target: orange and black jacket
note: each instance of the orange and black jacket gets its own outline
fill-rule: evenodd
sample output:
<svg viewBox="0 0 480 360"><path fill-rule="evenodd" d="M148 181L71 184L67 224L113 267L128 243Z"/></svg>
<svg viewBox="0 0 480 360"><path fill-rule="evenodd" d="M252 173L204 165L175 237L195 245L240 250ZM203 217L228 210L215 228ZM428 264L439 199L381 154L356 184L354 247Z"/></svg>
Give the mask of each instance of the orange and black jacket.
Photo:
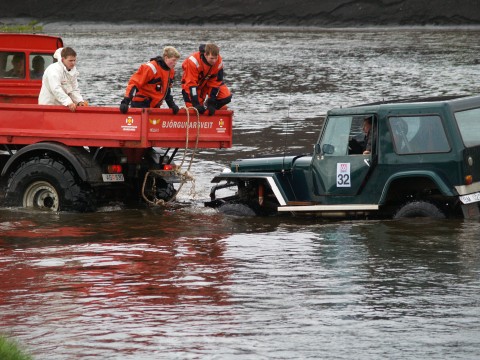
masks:
<svg viewBox="0 0 480 360"><path fill-rule="evenodd" d="M133 74L128 83L124 96L129 98L134 102L141 102L148 103L150 107L160 107L164 99L169 107L174 103L171 93L171 88L173 83L175 71L167 66L162 57L158 57L152 59L148 62L140 66L136 73Z"/></svg>
<svg viewBox="0 0 480 360"><path fill-rule="evenodd" d="M182 62L183 73L182 78L182 93L185 101L191 103L195 106L204 100L207 93L212 98L216 98L220 86L223 85L223 62L220 54L216 63L212 67L206 60L204 54L204 45L200 46L200 51L194 53Z"/></svg>

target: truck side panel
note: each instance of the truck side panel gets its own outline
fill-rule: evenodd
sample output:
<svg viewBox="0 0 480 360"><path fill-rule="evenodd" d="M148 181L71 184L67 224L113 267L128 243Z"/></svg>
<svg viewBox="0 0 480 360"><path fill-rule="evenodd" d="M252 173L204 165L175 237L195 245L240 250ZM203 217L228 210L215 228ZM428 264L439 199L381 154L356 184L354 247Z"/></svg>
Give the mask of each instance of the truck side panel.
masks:
<svg viewBox="0 0 480 360"><path fill-rule="evenodd" d="M191 110L189 117L184 109L174 116L170 109L131 109L128 114L121 114L117 108L107 107L81 107L74 113L62 106L55 106L0 104L0 143L10 145L26 145L44 141L54 141L70 146L93 146L116 147L144 148L151 147L185 147L188 134L188 147L195 147L198 133L198 148L227 148L232 146L232 121L233 113L229 111L218 111L212 116L200 116L199 122L200 128L197 133L197 116Z"/></svg>

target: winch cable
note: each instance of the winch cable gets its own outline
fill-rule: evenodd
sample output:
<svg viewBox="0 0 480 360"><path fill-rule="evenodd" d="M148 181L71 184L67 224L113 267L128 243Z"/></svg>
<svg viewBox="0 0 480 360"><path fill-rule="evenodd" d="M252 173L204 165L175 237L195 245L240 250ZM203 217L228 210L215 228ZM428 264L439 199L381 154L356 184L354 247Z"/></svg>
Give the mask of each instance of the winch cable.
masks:
<svg viewBox="0 0 480 360"><path fill-rule="evenodd" d="M177 173L182 179L179 187L175 194L170 201L175 199L180 190L187 181L192 181L192 191L191 189L192 196L195 192L195 181L194 177L190 174L190 170L198 147L200 131L200 115L197 108L191 107L183 107L186 111L187 117L186 140L185 149L182 160L180 164L176 170ZM190 115L189 110L192 109L195 111L197 120L196 123L197 131L195 145L190 156L189 166L188 164L187 170L182 173L181 168L184 164L188 148L189 140L190 119Z"/></svg>
<svg viewBox="0 0 480 360"><path fill-rule="evenodd" d="M181 108L186 110L187 119L186 126L186 142L185 149L181 163L175 170L176 175L180 176L181 179L179 188L176 191L172 198L166 201L163 199L157 199L154 194L153 200L148 199L144 192L148 177L152 174L152 188L155 194L156 184L155 178L160 174L155 170L150 170L146 172L142 187L142 196L145 201L150 204L159 206L160 205L164 205L176 199L176 197L183 186L188 181L192 181L192 188L191 193L193 197L195 194L195 178L189 173L198 147L200 131L200 115L197 108L191 107L184 107ZM182 172L181 169L185 161L189 144L190 115L189 110L192 109L196 112L197 119L196 123L197 133L195 145L190 156L190 159L188 167L186 171Z"/></svg>

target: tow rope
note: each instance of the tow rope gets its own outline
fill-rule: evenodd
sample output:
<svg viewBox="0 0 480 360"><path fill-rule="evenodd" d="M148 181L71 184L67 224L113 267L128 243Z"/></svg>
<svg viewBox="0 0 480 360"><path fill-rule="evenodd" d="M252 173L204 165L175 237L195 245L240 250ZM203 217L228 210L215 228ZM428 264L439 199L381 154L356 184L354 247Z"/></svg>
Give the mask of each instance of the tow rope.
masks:
<svg viewBox="0 0 480 360"><path fill-rule="evenodd" d="M157 206L161 206L171 202L176 199L177 196L184 184L188 181L192 181L192 187L190 193L193 198L196 194L195 189L195 178L191 175L190 171L198 146L200 130L200 115L197 108L184 106L180 109L185 109L187 114L186 135L186 139L185 150L180 165L174 169L175 175L180 176L180 186L169 200L159 199L156 196L156 177L162 177L162 170L150 170L146 172L142 187L142 198L148 203ZM187 168L183 173L181 170L186 158L189 140L190 120L190 115L189 110L192 109L196 112L197 121L196 122L197 131L195 145L190 156L190 160ZM149 176L152 176L152 184L153 198L151 201L145 194L145 188Z"/></svg>

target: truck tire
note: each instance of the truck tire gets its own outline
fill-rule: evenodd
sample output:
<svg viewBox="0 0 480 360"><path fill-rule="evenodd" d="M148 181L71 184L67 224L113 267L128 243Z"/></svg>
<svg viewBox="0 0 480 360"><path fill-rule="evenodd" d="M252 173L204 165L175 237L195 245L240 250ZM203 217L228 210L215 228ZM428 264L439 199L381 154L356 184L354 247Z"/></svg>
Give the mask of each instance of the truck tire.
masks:
<svg viewBox="0 0 480 360"><path fill-rule="evenodd" d="M157 184L156 195L157 198L165 201L169 201L176 195L176 191L172 183L167 183L167 182L163 180Z"/></svg>
<svg viewBox="0 0 480 360"><path fill-rule="evenodd" d="M236 203L228 203L221 205L218 209L218 211L226 215L233 216L245 217L246 216L256 216L256 214L254 210L248 206L244 204Z"/></svg>
<svg viewBox="0 0 480 360"><path fill-rule="evenodd" d="M394 215L394 219L408 218L419 217L425 217L437 219L442 219L446 217L441 210L435 205L429 202L421 201L415 201L406 204L398 210L396 214Z"/></svg>
<svg viewBox="0 0 480 360"><path fill-rule="evenodd" d="M95 202L90 190L84 186L82 187L78 178L73 171L64 166L61 162L50 158L33 158L25 162L12 173L9 179L5 197L8 205L54 211L70 211L83 212L95 210Z"/></svg>

